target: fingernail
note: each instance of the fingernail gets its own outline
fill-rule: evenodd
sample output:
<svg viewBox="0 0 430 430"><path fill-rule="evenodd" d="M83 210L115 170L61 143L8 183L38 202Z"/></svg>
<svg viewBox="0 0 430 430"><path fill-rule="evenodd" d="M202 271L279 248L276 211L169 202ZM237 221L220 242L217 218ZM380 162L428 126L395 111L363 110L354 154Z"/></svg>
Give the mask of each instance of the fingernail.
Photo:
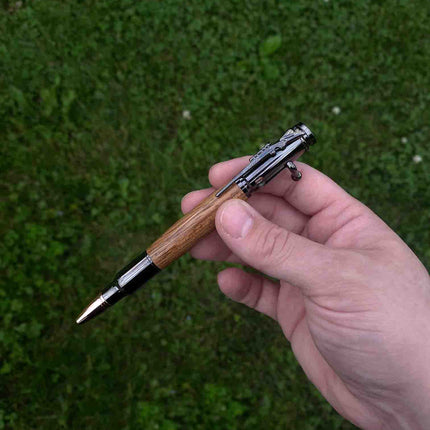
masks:
<svg viewBox="0 0 430 430"><path fill-rule="evenodd" d="M223 230L228 234L234 238L244 238L247 234L252 226L253 222L253 218L244 204L240 201L236 201L232 201L227 203L223 209L220 218L220 220Z"/></svg>

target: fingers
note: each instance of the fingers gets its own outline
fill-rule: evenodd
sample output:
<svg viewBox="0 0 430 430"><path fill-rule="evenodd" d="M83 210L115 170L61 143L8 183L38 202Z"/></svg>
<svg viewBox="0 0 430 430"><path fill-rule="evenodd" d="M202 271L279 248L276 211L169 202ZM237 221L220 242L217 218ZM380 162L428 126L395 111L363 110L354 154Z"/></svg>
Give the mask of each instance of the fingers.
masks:
<svg viewBox="0 0 430 430"><path fill-rule="evenodd" d="M242 303L278 321L286 336L290 341L294 332L305 315L303 296L298 288L284 282L280 284L272 281L257 274L251 274L237 268L228 268L218 274L218 283L221 290L228 297L237 302Z"/></svg>
<svg viewBox="0 0 430 430"><path fill-rule="evenodd" d="M264 218L247 203L239 200L231 200L224 203L218 211L216 217L216 227L219 235L233 253L246 263L268 275L288 282L302 289L303 294L310 294L315 287L326 287L329 280L330 273L336 273L335 264L340 265L339 252L309 240L290 231L283 229ZM328 266L331 270L327 271Z"/></svg>
<svg viewBox="0 0 430 430"><path fill-rule="evenodd" d="M309 217L300 212L282 198L262 192L253 195L248 201L251 206L265 218L279 226L295 233L300 234L304 229L309 219Z"/></svg>
<svg viewBox="0 0 430 430"><path fill-rule="evenodd" d="M216 231L213 232L201 240L190 250L190 254L195 258L204 260L227 261L225 262L241 263L240 259L236 258L229 248L223 242ZM184 196L181 203L181 209L184 214L190 211L204 199L214 192L214 188L209 188L191 192Z"/></svg>
<svg viewBox="0 0 430 430"><path fill-rule="evenodd" d="M283 199L263 192L253 195L248 201L261 215L280 226L296 233L300 233L304 228L309 218L300 212ZM208 189L197 190L189 193L182 199L181 206L183 213L187 213L200 203L205 198L209 196L215 190L212 188L206 188Z"/></svg>
<svg viewBox="0 0 430 430"><path fill-rule="evenodd" d="M234 254L225 244L220 237L216 231L215 231L210 234L198 242L190 251L191 256L195 258L203 260L218 261L224 261L226 262L243 264L242 260L236 256Z"/></svg>
<svg viewBox="0 0 430 430"><path fill-rule="evenodd" d="M249 164L249 156L245 156L243 157L237 158L222 162L216 164L211 167L208 174L210 183L216 188L219 188L223 186L229 181L240 171L247 165Z"/></svg>
<svg viewBox="0 0 430 430"><path fill-rule="evenodd" d="M230 268L223 271L218 274L218 283L221 290L228 297L237 302L242 303L276 320L277 320L277 308L280 285L259 275L247 273L237 268Z"/></svg>
<svg viewBox="0 0 430 430"><path fill-rule="evenodd" d="M214 188L209 188L205 189L198 190L191 192L184 196L181 202L181 209L184 214L185 214L190 211L196 206L204 199L214 192Z"/></svg>
<svg viewBox="0 0 430 430"><path fill-rule="evenodd" d="M285 170L280 173L268 184L264 188L264 193L272 194L285 199L294 207L305 215L312 216L339 200L352 201L356 200L333 181L325 175L317 170L303 163L296 162L297 166L302 173L302 179L297 182L292 181L288 170ZM215 188L219 188L227 182L249 163L249 157L247 156L219 163L213 166L209 172L209 179L211 183Z"/></svg>
<svg viewBox="0 0 430 430"><path fill-rule="evenodd" d="M296 233L300 233L304 228L308 219L307 217L295 209L281 198L263 193L259 193L250 198L249 203L260 213L266 218L280 226ZM241 263L242 261L236 257L220 238L218 234L216 233L208 236L200 241L190 252L193 257L205 260L211 260ZM185 213L192 209L202 200L212 193L214 189L206 189L192 192L186 195L182 201L182 208Z"/></svg>

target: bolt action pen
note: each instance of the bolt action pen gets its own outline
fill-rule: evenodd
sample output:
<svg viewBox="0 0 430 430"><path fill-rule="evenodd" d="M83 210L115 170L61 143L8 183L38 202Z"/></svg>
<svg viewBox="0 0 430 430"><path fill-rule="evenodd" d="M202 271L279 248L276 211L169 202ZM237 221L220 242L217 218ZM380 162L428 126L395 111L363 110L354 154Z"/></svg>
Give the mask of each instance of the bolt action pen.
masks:
<svg viewBox="0 0 430 430"><path fill-rule="evenodd" d="M239 199L246 200L255 191L266 184L285 168L290 170L292 179L297 181L302 177L294 163L316 140L310 129L300 122L290 129L276 143L264 145L250 160L249 164L223 187L213 193L192 210L175 223L145 251L116 274L115 278L101 294L81 313L76 322L80 324L93 318L126 296L137 290L151 278L187 252L201 239L215 229L215 217L217 209L226 201L230 199Z"/></svg>

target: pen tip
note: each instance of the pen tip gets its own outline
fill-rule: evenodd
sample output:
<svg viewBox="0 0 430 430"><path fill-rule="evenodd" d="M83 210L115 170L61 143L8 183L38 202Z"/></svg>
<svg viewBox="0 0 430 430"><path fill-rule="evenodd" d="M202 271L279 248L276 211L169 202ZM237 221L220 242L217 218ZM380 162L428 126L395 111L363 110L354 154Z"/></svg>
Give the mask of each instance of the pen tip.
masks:
<svg viewBox="0 0 430 430"><path fill-rule="evenodd" d="M90 320L101 313L109 306L108 304L104 299L102 295L98 297L92 302L90 304L79 316L76 321L77 324L82 324Z"/></svg>

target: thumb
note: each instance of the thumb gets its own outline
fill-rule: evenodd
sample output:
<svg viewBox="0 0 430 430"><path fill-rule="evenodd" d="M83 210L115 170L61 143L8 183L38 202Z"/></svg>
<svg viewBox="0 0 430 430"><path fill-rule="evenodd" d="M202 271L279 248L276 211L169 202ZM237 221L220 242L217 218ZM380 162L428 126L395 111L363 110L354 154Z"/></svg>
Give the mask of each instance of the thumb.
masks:
<svg viewBox="0 0 430 430"><path fill-rule="evenodd" d="M321 287L326 287L336 280L329 280L333 273L339 273L336 266L342 267L342 252L317 243L279 227L263 217L247 203L237 199L227 201L221 206L216 215L216 227L219 234L228 247L244 262L268 275L288 282L302 289L303 293L310 294Z"/></svg>

